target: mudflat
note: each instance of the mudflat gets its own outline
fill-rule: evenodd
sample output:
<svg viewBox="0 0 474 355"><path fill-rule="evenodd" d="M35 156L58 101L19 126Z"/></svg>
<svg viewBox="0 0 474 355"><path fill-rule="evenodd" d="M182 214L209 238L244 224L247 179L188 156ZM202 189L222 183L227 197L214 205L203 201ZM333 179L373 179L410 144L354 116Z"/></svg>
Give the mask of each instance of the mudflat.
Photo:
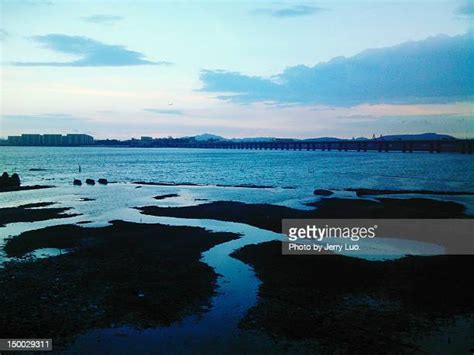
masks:
<svg viewBox="0 0 474 355"><path fill-rule="evenodd" d="M402 353L423 352L423 348L416 340L445 324L451 323L459 316L472 316L474 310L472 285L474 281L474 256L453 256L407 257L392 261L371 261L338 255L293 256L281 254L281 243L276 241L246 246L235 252L233 256L253 267L262 283L259 290L259 301L241 322L243 329L259 330L279 339L305 341L317 343L324 352L355 353ZM471 342L463 345L467 354L474 340L472 334ZM449 338L438 339L447 344Z"/></svg>
<svg viewBox="0 0 474 355"><path fill-rule="evenodd" d="M201 253L217 244L238 238L234 233L212 233L202 228L188 227L173 227L156 224L142 224L114 221L111 226L100 228L85 228L74 225L55 226L24 233L7 241L5 250L9 256L22 256L37 248L67 248L69 253L45 259L29 259L8 263L0 271L0 334L5 337L45 337L54 338L57 345L66 343L76 335L93 328L126 325L145 327L167 325L189 313L199 313L207 306L213 293L217 276L209 266L200 261Z"/></svg>

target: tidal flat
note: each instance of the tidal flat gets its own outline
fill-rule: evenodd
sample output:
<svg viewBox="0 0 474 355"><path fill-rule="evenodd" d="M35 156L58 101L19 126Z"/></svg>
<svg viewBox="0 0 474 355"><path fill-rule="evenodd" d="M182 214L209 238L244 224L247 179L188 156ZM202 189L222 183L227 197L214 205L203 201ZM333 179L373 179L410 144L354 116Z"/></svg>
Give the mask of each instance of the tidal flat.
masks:
<svg viewBox="0 0 474 355"><path fill-rule="evenodd" d="M174 207L149 206L139 207L138 210L147 215L186 218L211 219L248 224L260 228L280 233L282 219L340 218L466 218L465 208L462 204L450 201L442 201L425 198L398 199L394 198L379 198L375 200L331 197L333 198L323 198L315 202L306 203L312 209L304 210L269 204L252 204L233 201L215 201L194 206Z"/></svg>
<svg viewBox="0 0 474 355"><path fill-rule="evenodd" d="M420 344L419 340L447 324L453 323L457 317L472 317L474 310L474 291L472 287L474 280L474 256L413 256L390 261L371 261L339 255L296 256L282 255L280 241L245 246L231 255L252 266L262 283L259 290L259 303L251 309L240 324L244 329L264 331L276 338L297 341L315 342L323 353L426 353L426 344ZM459 344L450 339L451 333L441 334L435 341L443 353L452 353L453 348L469 352L474 344L474 336L471 332L470 341ZM467 331L474 326L472 322L465 326Z"/></svg>
<svg viewBox="0 0 474 355"><path fill-rule="evenodd" d="M7 241L5 250L9 256L22 256L37 248L67 248L72 251L63 255L42 259L27 259L8 263L0 271L0 334L5 337L54 338L57 345L64 345L75 336L88 329L126 324L143 328L167 325L189 313L203 312L213 294L217 275L209 266L200 261L201 253L215 245L239 237L231 233L212 233L200 228L142 224L114 221L111 226L100 228L88 228L72 225L56 226L28 232Z"/></svg>
<svg viewBox="0 0 474 355"><path fill-rule="evenodd" d="M14 207L0 208L0 227L10 223L26 222L30 222L54 219L63 218L69 218L79 215L75 213L65 213L72 209L68 207L52 207L50 206L57 204L53 202L40 202L36 203L31 203Z"/></svg>

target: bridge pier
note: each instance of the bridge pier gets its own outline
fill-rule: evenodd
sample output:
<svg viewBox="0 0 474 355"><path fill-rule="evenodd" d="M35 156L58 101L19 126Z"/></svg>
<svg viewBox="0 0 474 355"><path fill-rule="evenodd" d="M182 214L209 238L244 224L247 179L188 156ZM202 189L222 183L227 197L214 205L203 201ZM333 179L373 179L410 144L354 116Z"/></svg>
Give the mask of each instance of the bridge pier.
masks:
<svg viewBox="0 0 474 355"><path fill-rule="evenodd" d="M474 140L469 140L452 140L448 141L434 140L403 141L397 140L392 141L382 140L352 141L348 140L334 141L320 141L316 142L294 141L256 142L192 142L187 143L159 142L154 147L173 148L227 149L264 150L297 150L316 151L314 150L329 151L336 148L339 151L347 151L351 150L360 152L361 151L367 152L368 150L382 152L397 151L406 152L421 151L433 153L450 152L455 152L465 154L472 154L474 144Z"/></svg>

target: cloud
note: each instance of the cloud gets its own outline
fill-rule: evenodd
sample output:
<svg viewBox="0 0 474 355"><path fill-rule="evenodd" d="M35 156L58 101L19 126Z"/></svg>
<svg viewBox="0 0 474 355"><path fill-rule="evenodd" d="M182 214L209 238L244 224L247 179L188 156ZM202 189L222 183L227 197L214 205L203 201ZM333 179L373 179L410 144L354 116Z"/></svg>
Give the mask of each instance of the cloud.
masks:
<svg viewBox="0 0 474 355"><path fill-rule="evenodd" d="M468 16L473 16L474 14L474 0L467 0L458 8L457 12L459 15Z"/></svg>
<svg viewBox="0 0 474 355"><path fill-rule="evenodd" d="M145 108L144 111L158 114L173 115L184 115L184 114L181 110L173 109L165 109L149 108Z"/></svg>
<svg viewBox="0 0 474 355"><path fill-rule="evenodd" d="M323 10L322 8L313 6L298 5L296 6L288 7L279 9L275 9L263 8L254 10L253 13L259 15L266 15L279 18L298 17L302 16L306 16L314 14Z"/></svg>
<svg viewBox="0 0 474 355"><path fill-rule="evenodd" d="M203 70L200 76L203 86L201 91L219 93L218 98L239 103L271 102L278 104L319 104L339 106L351 106L363 103L439 103L470 100L474 97L474 44L471 33L452 37L442 35L415 42L408 42L392 47L366 50L351 58L339 57L312 67L301 65L286 68L283 72L273 77L267 78L220 70Z"/></svg>
<svg viewBox="0 0 474 355"><path fill-rule="evenodd" d="M33 39L47 48L60 53L78 56L79 59L67 62L15 62L14 65L21 66L45 66L68 67L90 67L113 66L153 65L167 65L172 63L162 61L158 62L146 60L144 54L138 52L129 50L123 46L106 44L87 37L66 35L62 34L49 34L41 36L34 36Z"/></svg>
<svg viewBox="0 0 474 355"><path fill-rule="evenodd" d="M9 114L0 116L4 126L5 131L31 131L43 130L44 133L48 133L53 131L62 130L70 132L72 130L79 130L88 125L87 119L64 113L42 113L40 114Z"/></svg>
<svg viewBox="0 0 474 355"><path fill-rule="evenodd" d="M124 18L120 16L98 14L96 15L89 16L85 17L82 17L82 21L83 20L90 23L104 25L113 25L120 21L124 19Z"/></svg>

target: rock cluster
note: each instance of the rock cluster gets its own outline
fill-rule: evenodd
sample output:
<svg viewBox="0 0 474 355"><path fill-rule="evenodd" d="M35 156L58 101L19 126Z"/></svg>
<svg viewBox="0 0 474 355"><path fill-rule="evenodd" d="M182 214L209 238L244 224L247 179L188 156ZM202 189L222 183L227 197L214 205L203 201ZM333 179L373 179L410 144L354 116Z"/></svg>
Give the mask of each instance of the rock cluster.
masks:
<svg viewBox="0 0 474 355"><path fill-rule="evenodd" d="M10 176L9 175L7 172L4 172L0 177L0 187L19 187L21 183L20 180L19 175L15 173Z"/></svg>
<svg viewBox="0 0 474 355"><path fill-rule="evenodd" d="M98 178L98 183L103 185L107 185L108 184L108 180L104 178L100 178L99 180ZM82 186L82 181L78 179L74 179L73 181L73 185L78 186ZM95 185L95 180L93 179L86 179L85 183L88 185Z"/></svg>

